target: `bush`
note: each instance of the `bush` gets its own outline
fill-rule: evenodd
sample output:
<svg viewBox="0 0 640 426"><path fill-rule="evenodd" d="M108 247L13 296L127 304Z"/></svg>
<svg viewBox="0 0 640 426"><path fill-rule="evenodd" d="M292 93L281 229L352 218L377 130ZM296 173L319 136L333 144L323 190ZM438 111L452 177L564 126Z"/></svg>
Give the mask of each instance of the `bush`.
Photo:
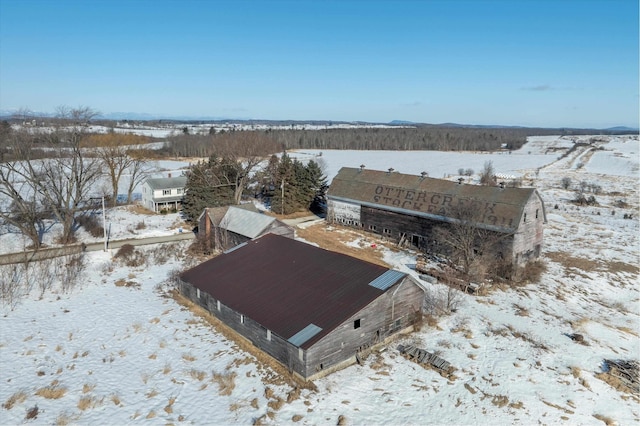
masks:
<svg viewBox="0 0 640 426"><path fill-rule="evenodd" d="M567 177L563 177L561 181L561 185L564 190L569 189L571 186L572 181L571 178Z"/></svg>
<svg viewBox="0 0 640 426"><path fill-rule="evenodd" d="M131 267L135 267L143 265L147 263L147 258L146 254L135 249L133 245L129 244L125 244L119 249L114 258L118 259L127 266Z"/></svg>
<svg viewBox="0 0 640 426"><path fill-rule="evenodd" d="M517 279L519 282L534 283L538 283L542 275L547 269L546 263L541 260L537 260L529 262L518 270L518 275Z"/></svg>
<svg viewBox="0 0 640 426"><path fill-rule="evenodd" d="M575 197L573 201L573 203L574 203L581 206L595 206L599 205L599 204L596 199L593 195L586 197L583 192L578 192Z"/></svg>
<svg viewBox="0 0 640 426"><path fill-rule="evenodd" d="M104 228L100 224L98 220L95 215L87 214L89 215L83 215L77 218L77 223L81 226L92 236L97 238L104 236Z"/></svg>
<svg viewBox="0 0 640 426"><path fill-rule="evenodd" d="M135 252L135 248L133 245L129 244L124 244L126 245L121 246L119 250L117 252L114 257L117 258L127 259L131 257L134 253Z"/></svg>

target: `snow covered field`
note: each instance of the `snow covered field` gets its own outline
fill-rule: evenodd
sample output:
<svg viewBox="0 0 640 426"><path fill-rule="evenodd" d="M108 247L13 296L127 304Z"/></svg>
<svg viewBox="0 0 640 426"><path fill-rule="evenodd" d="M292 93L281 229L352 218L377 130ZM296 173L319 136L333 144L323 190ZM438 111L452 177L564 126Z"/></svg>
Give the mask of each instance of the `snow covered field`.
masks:
<svg viewBox="0 0 640 426"><path fill-rule="evenodd" d="M184 245L147 248L149 263L135 267L122 266L104 252L89 253L81 284L68 292L50 291L40 300L36 290L12 309L3 305L0 324L0 424L279 424L330 425L342 420L346 425L410 424L603 424L606 420L623 426L640 422L639 397L619 392L597 377L604 359L640 359L640 295L637 272L640 264L638 162L640 147L637 137L608 137L591 147L582 147L561 158L574 141L556 137L537 137L513 154L322 151L322 156L306 151L308 158L323 158L330 178L342 166L389 169L418 174L424 170L434 177L457 174L458 168L481 170L485 161L492 160L496 172L517 175L538 188L545 200L548 220L543 253L548 269L539 283L515 289L493 291L485 296L464 296L455 314L438 318L437 326L428 326L389 345L386 350L370 355L363 366L355 365L314 382L317 390L297 389L276 379L273 371L163 293L161 285L171 272L195 261L184 254ZM457 368L451 381L400 356L396 346L409 343L436 353ZM111 212L123 236L143 219L146 227L136 233L175 232L176 215L146 217ZM561 178L569 177L575 187L582 181L601 186L597 207L578 207L570 203L576 193L562 188ZM414 275L415 253L384 250L387 263ZM584 344L576 343L566 335L573 333L584 335ZM27 415L37 406L36 418L26 420Z"/></svg>

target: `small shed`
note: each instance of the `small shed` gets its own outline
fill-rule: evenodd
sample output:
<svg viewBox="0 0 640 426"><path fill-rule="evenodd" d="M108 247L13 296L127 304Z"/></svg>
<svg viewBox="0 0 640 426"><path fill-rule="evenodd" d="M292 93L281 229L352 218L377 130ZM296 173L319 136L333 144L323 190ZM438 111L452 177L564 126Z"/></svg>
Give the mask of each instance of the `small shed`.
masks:
<svg viewBox="0 0 640 426"><path fill-rule="evenodd" d="M410 330L421 314L424 298L424 290L418 282L405 273L317 247L279 235L267 234L220 255L181 274L179 289L182 294L208 311L249 341L303 379L314 379L355 362L357 354L362 350L381 343L400 332Z"/></svg>
<svg viewBox="0 0 640 426"><path fill-rule="evenodd" d="M244 204L236 206L229 206L210 208L205 208L198 218L198 238L202 238L209 249L224 251L267 233L282 235L289 238L294 238L295 234L294 228L276 219L261 212L252 204Z"/></svg>

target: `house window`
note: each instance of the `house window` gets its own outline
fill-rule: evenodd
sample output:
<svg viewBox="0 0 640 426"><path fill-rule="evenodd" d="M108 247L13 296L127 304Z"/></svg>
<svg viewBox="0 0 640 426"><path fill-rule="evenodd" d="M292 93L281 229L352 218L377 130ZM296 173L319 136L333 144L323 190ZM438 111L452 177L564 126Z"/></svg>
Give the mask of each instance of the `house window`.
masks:
<svg viewBox="0 0 640 426"><path fill-rule="evenodd" d="M305 360L303 358L303 351L300 347L298 350L298 356L300 361L301 361Z"/></svg>
<svg viewBox="0 0 640 426"><path fill-rule="evenodd" d="M217 303L217 310L220 311L221 309L221 304L219 300L215 303Z"/></svg>
<svg viewBox="0 0 640 426"><path fill-rule="evenodd" d="M356 329L360 328L361 322L361 321L362 320L358 319L354 321L354 329Z"/></svg>
<svg viewBox="0 0 640 426"><path fill-rule="evenodd" d="M538 211L540 210L536 209L535 216L536 220L538 217Z"/></svg>
<svg viewBox="0 0 640 426"><path fill-rule="evenodd" d="M369 230L374 231L378 230L377 229L376 225L369 225Z"/></svg>
<svg viewBox="0 0 640 426"><path fill-rule="evenodd" d="M182 188L178 188L177 190L177 194L181 194L183 193L183 189Z"/></svg>
<svg viewBox="0 0 640 426"><path fill-rule="evenodd" d="M268 341L271 341L271 330L266 329L268 330L266 332L266 337Z"/></svg>
<svg viewBox="0 0 640 426"><path fill-rule="evenodd" d="M200 290L198 289L196 289L196 292L197 298L200 298Z"/></svg>
<svg viewBox="0 0 640 426"><path fill-rule="evenodd" d="M171 189L164 189L163 191L163 195L171 195Z"/></svg>
<svg viewBox="0 0 640 426"><path fill-rule="evenodd" d="M245 318L243 314L240 315L240 320L241 324L244 324L245 320Z"/></svg>
<svg viewBox="0 0 640 426"><path fill-rule="evenodd" d="M391 230L387 228L383 228L383 233L389 235L391 234Z"/></svg>
<svg viewBox="0 0 640 426"><path fill-rule="evenodd" d="M527 217L526 213L524 213L523 222L526 222L526 215Z"/></svg>

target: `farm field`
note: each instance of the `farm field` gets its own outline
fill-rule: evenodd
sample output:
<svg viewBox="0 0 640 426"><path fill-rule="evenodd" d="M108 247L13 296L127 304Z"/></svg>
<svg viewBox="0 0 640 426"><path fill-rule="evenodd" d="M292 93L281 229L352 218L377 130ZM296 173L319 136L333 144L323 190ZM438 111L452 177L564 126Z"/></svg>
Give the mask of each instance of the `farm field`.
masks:
<svg viewBox="0 0 640 426"><path fill-rule="evenodd" d="M169 276L199 261L186 253L185 243L141 248L144 258L137 266L126 266L106 252L88 252L78 285L64 290L61 282L42 295L36 287L14 304L0 307L0 424L152 424L377 425L386 424L437 425L526 424L637 424L640 420L640 396L615 388L604 373L604 360L640 360L640 235L639 136L531 137L521 150L508 154L348 151L306 151L291 154L300 159L321 159L329 179L343 166L387 170L390 166L403 173L428 172L432 177L457 179L458 168L481 170L485 161L491 160L497 173L521 178L525 186L536 186L545 200L547 220L543 258L548 268L538 283L511 289L495 289L482 296L461 295L456 312L431 319L418 330L369 355L362 365L354 365L302 387L282 377L271 364L169 296ZM306 241L382 261L413 276L416 253L399 249L371 236L315 222L298 232ZM115 237L173 234L180 225L179 215L150 216L122 209L109 212ZM412 345L434 352L457 368L448 379L401 356L399 345ZM600 204L579 207L571 202L581 181ZM21 243L15 234L0 234L1 252L20 250ZM570 152L575 141L594 142ZM561 186L563 177L571 179L571 188ZM438 292L442 286L423 283ZM569 338L580 333L582 342Z"/></svg>

